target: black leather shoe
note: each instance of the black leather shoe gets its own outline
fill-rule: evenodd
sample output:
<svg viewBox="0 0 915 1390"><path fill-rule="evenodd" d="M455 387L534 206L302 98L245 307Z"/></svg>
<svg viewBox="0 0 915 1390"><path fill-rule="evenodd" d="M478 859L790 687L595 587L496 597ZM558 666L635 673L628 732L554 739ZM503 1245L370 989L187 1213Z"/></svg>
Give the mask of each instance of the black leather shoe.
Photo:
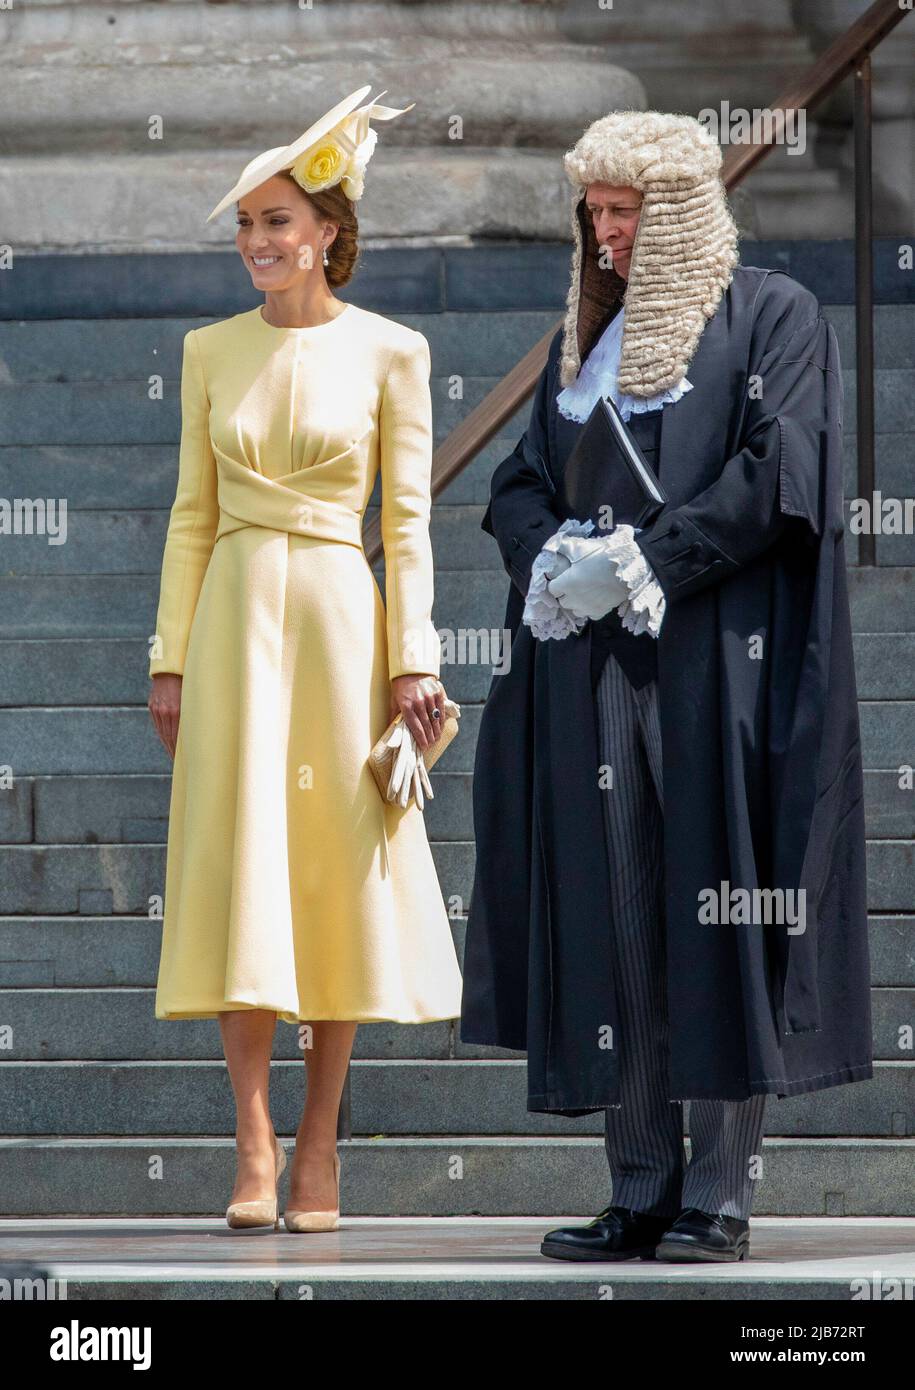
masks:
<svg viewBox="0 0 915 1390"><path fill-rule="evenodd" d="M548 1232L541 1243L541 1254L558 1259L586 1261L620 1261L637 1258L653 1259L657 1241L669 1226L671 1218L612 1206L607 1208L585 1226L555 1229Z"/></svg>
<svg viewBox="0 0 915 1390"><path fill-rule="evenodd" d="M749 1222L724 1214L710 1214L694 1208L683 1210L657 1244L656 1256L660 1260L670 1262L725 1262L746 1260L749 1254Z"/></svg>

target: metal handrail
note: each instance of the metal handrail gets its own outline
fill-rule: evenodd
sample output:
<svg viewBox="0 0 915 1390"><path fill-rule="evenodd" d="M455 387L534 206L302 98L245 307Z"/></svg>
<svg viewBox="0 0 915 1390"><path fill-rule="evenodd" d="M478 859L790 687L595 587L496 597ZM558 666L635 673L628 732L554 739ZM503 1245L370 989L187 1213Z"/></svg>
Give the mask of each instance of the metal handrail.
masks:
<svg viewBox="0 0 915 1390"><path fill-rule="evenodd" d="M857 451L859 496L871 496L874 485L874 432L871 150L871 68L869 54L908 12L895 0L876 0L862 16L835 40L798 81L768 110L774 120L755 122L746 144L729 146L722 163L722 180L728 192L767 155L783 131L787 111L815 108L847 76L854 72L856 302ZM549 345L562 320L558 321L441 443L432 456L431 493L434 498L448 486L532 394L547 358ZM364 548L370 563L382 554L380 517L375 515L364 529ZM875 561L875 536L871 533L860 536L859 564L872 565Z"/></svg>

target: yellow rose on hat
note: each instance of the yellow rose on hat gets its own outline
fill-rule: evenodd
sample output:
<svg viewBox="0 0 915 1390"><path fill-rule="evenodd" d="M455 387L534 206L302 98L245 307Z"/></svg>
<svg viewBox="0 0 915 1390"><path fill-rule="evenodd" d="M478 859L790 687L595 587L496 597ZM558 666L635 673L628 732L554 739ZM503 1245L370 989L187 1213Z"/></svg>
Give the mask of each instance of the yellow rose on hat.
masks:
<svg viewBox="0 0 915 1390"><path fill-rule="evenodd" d="M344 174L349 157L337 144L328 141L304 153L290 166L290 172L298 184L307 192L317 192L338 182Z"/></svg>
<svg viewBox="0 0 915 1390"><path fill-rule="evenodd" d="M306 192L315 192L340 183L345 194L351 201L357 201L363 195L365 170L377 143L377 132L370 130L363 141L354 149L345 129L341 133L341 143L329 140L299 156L289 170L297 182Z"/></svg>

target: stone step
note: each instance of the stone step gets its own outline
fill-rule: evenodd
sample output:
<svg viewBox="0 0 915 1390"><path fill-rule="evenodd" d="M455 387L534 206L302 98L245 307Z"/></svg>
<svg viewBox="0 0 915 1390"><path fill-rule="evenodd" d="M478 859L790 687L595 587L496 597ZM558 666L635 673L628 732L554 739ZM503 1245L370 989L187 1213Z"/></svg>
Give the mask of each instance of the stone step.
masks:
<svg viewBox="0 0 915 1390"><path fill-rule="evenodd" d="M117 1061L212 1060L223 1057L219 1035L211 1020L156 1020L154 989L132 988L65 988L56 983L48 988L0 988L0 1018L12 1041L4 1051L4 1060L62 1062L81 1060ZM360 1060L451 1060L478 1056L460 1041L458 1027L448 1021L414 1026L389 1023L359 1025L354 1056ZM872 988L875 1057L888 1061L912 1060L901 1045L915 1015L915 988ZM290 1026L277 1030L272 1056L278 1060L303 1060L306 1037L303 1029ZM491 1050L482 1049L481 1059L491 1059Z"/></svg>
<svg viewBox="0 0 915 1390"><path fill-rule="evenodd" d="M161 842L117 845L0 845L0 915L148 915L151 903L163 895L165 876L165 845ZM908 913L915 909L915 848L911 840L870 840L867 849L869 910L879 913ZM432 841L432 851L445 901L469 905L473 879L474 847L471 841Z"/></svg>
<svg viewBox="0 0 915 1390"><path fill-rule="evenodd" d="M360 1216L496 1215L591 1216L611 1200L608 1172L602 1137L378 1137L341 1141L341 1208L345 1220ZM155 1216L196 1214L222 1225L235 1170L235 1145L231 1135L183 1138L144 1131L135 1137L0 1138L0 1208L7 1217L42 1215ZM768 1138L763 1145L764 1170L754 1199L753 1216L915 1216L915 1191L911 1183L915 1139ZM277 1127L288 1153L292 1152L294 1128ZM162 1179L150 1181L152 1159L162 1163ZM20 1182L24 1164L30 1173L30 1184ZM47 1248L43 1240L29 1252ZM281 1182L281 1206L287 1190Z"/></svg>
<svg viewBox="0 0 915 1390"><path fill-rule="evenodd" d="M49 533L5 536L4 553L7 570L19 576L88 575L148 575L155 591L170 513L162 509L115 512L98 510L71 511L68 504L65 543L60 543ZM460 569L488 569L499 556L495 540L480 528L484 506L451 505L435 508L430 529L434 555L454 557ZM377 506L366 511L367 522L377 514Z"/></svg>
<svg viewBox="0 0 915 1390"><path fill-rule="evenodd" d="M157 979L161 936L160 921L143 916L119 916L97 917L86 915L63 917L0 917L0 987L7 989L84 989L106 987L154 988ZM872 986L876 988L915 987L915 917L904 915L871 915L869 929ZM406 1037L438 1029L440 1025L401 1026L382 1024L361 1026L357 1038L368 1028L371 1036L388 1037L387 1029L399 1048ZM454 1038L454 1055L488 1057L518 1055L510 1051L466 1044ZM462 959L465 917L452 919L452 930L458 954ZM174 1027L197 1026L198 1021L170 1021ZM416 1055L412 1043L404 1055Z"/></svg>
<svg viewBox="0 0 915 1390"><path fill-rule="evenodd" d="M304 1298L347 1301L626 1301L628 1333L632 1332L637 1309L649 1336L658 1322L655 1302L677 1303L684 1332L696 1337L696 1302L711 1303L704 1323L720 1339L724 1325L722 1304L734 1302L733 1333L740 1338L748 1300L790 1301L799 1305L792 1317L803 1327L823 1327L819 1303L907 1299L915 1281L915 1263L911 1251L915 1220L897 1217L759 1217L754 1207L749 1260L735 1264L676 1265L638 1259L606 1267L543 1258L539 1245L546 1230L592 1216L593 1207L574 1215L563 1211L537 1216L402 1217L344 1216L331 1245L258 1231L258 1262L244 1260L246 1233L228 1232L217 1209L203 1217L19 1217L0 1221L0 1267L8 1277L45 1274L48 1298L88 1301L300 1301ZM866 1341L868 1369L874 1371L876 1345L889 1371L904 1348L904 1323L897 1318L898 1335L888 1339L886 1318L875 1310L866 1316L857 1302L853 1321ZM805 1357L849 1359L850 1351L801 1351L760 1339L762 1348L738 1353L749 1359ZM667 1308L664 1317L671 1368L680 1365L680 1345ZM360 1159L355 1145L344 1148L351 1166ZM214 1253L214 1233L218 1222L221 1256ZM231 1191L232 1172L225 1179L224 1195ZM653 1365L664 1364L653 1350Z"/></svg>
<svg viewBox="0 0 915 1390"><path fill-rule="evenodd" d="M66 252L40 252L18 258L16 276L0 280L0 319L11 321L67 320L186 319L194 327L263 305L263 297L254 291L235 250L201 249L198 235L193 249L143 253L83 251L75 275L72 255ZM428 316L451 312L545 311L560 318L569 282L570 240L513 241L431 245L423 238L411 237L411 244L376 244L368 237L361 239L368 252L341 298L407 323L409 314ZM786 267L799 257L809 281L812 275L829 297L852 303L853 242L815 242L816 255L809 256L795 243L778 242L771 247L778 265ZM906 303L898 270L898 238L875 239L875 294L878 302ZM767 254L762 245L753 245L754 256Z"/></svg>
<svg viewBox="0 0 915 1390"><path fill-rule="evenodd" d="M67 510L65 518L59 503L47 522L42 514L26 534L18 532L4 538L8 569L0 584L0 592L14 601L22 579L65 578L109 577L99 588L104 608L123 575L149 577L146 591L155 605L169 516L167 509L125 511ZM437 575L457 571L479 573L497 566L500 558L496 540L481 529L485 505L481 502L474 505L438 504L432 510L430 533ZM876 539L876 563L882 567L909 567L915 564L915 525L903 514L897 519L883 508ZM845 540L846 562L851 568L858 563L858 536L848 528ZM372 522L378 513L378 504L367 507L365 521ZM383 555L374 563L379 575L383 572ZM851 521L850 503L846 503L846 526Z"/></svg>
<svg viewBox="0 0 915 1390"><path fill-rule="evenodd" d="M224 1060L100 1061L1 1061L0 1072L4 1098L4 1133L18 1135L230 1134L234 1128L234 1099ZM350 1070L352 1129L357 1135L494 1135L586 1134L602 1132L602 1111L572 1119L527 1111L527 1068L524 1059L473 1059L374 1059L353 1061ZM773 1097L766 1110L766 1134L796 1137L825 1136L909 1138L915 1130L915 1061L877 1061L872 1079L778 1100ZM294 1133L304 1099L305 1069L302 1061L277 1060L271 1066L271 1109L278 1133Z"/></svg>
<svg viewBox="0 0 915 1390"><path fill-rule="evenodd" d="M150 399L148 383L131 380L125 382L27 383L18 386L0 385L0 445L105 446L134 444L151 445L174 443L180 436L180 390L176 379L159 399ZM462 399L452 399L448 378L432 377L431 395L437 437L443 438L490 393L502 375L464 375ZM878 386L887 399L886 410L880 402L882 432L909 429L900 399L911 369L882 369ZM531 407L525 402L503 428L510 436L522 433Z"/></svg>
<svg viewBox="0 0 915 1390"><path fill-rule="evenodd" d="M0 915L149 915L151 905L163 895L165 876L165 844L133 843L116 846L0 846ZM473 869L473 845L468 842L435 842L431 849L446 901L455 893L460 903L469 903ZM880 896L902 896L906 890L907 878L905 866L896 867L898 855L894 852L906 842L889 841L876 846L878 884L887 879ZM887 911L906 910L892 903ZM888 861L884 846L890 845ZM915 903L915 883L911 902Z"/></svg>
<svg viewBox="0 0 915 1390"><path fill-rule="evenodd" d="M186 332L232 317L232 309L222 314L196 317L0 319L0 360L5 384L146 381L155 374L174 384L180 378L182 343ZM560 321L564 313L564 291L559 291L548 308L466 309L388 315L425 335L430 345L433 378L459 374L479 377L505 372ZM874 310L874 349L877 368L915 367L915 338L911 328L915 305L876 303ZM823 303L823 311L836 330L843 367L853 368L855 349L855 305Z"/></svg>
<svg viewBox="0 0 915 1390"><path fill-rule="evenodd" d="M134 707L108 708L54 708L0 709L0 747L5 761L14 768L17 776L58 773L87 775L171 772L171 761L154 730L147 709ZM481 706L470 704L462 710L460 735L442 755L438 770L471 772ZM886 737L901 736L907 719L900 714L900 728L884 719ZM899 703L898 708L905 711L908 707Z"/></svg>
<svg viewBox="0 0 915 1390"><path fill-rule="evenodd" d="M68 504L64 530L64 514L35 524L36 534L12 534L3 539L8 574L19 578L106 574L149 575L156 596L168 522L168 510L137 509L127 513L102 510L71 510ZM499 562L499 550L494 538L480 528L485 506L444 505L437 503L432 511L430 530L432 553L438 559L439 573L489 570ZM910 519L906 534L877 534L877 565L898 567L915 565L915 526ZM853 565L857 556L857 536L849 530L845 535L847 562ZM373 521L379 510L377 505L366 508L366 521Z"/></svg>
<svg viewBox="0 0 915 1390"><path fill-rule="evenodd" d="M8 445L0 447L0 497L66 498L69 518L80 512L123 512L169 511L174 499L177 478L178 435L167 444L81 445ZM515 435L501 430L433 501L434 510L456 504L485 506L489 499L491 476L496 466L511 454L528 420L524 405ZM910 484L912 433L879 433L875 438L875 484L885 497L905 497ZM846 499L859 496L856 471L856 434L846 431L843 437L844 485ZM378 477L369 504L378 507L381 499L381 481ZM443 568L451 567L447 556L436 557ZM437 430L436 445L445 437ZM158 573L160 559L157 555L155 569Z"/></svg>
<svg viewBox="0 0 915 1390"><path fill-rule="evenodd" d="M65 318L0 321L0 357L5 385L22 385L26 382L145 381L154 374L174 383L181 374L181 351L185 333L231 317L231 311L221 316L182 318ZM427 337L432 359L432 375L486 375L505 372L559 322L565 312L565 299L559 295L550 309L446 310L442 313L389 315ZM915 345L911 326L915 308L912 304L876 304L873 313L873 350L877 367L915 367ZM823 312L836 330L841 360L850 367L855 355L855 312L853 304L823 304Z"/></svg>
<svg viewBox="0 0 915 1390"><path fill-rule="evenodd" d="M156 1020L154 988L67 988L56 979L50 988L0 988L0 1021L11 1030L12 1048L4 1051L4 1060L68 1061L81 1060L211 1060L224 1055L212 1020ZM457 1027L451 1020L410 1026L391 1022L359 1025L352 1056L358 1060L411 1059L444 1060L467 1055L456 1037ZM915 991L889 989L875 992L875 1007L885 1024L882 1031L889 1060L898 1058L894 1031L895 1019L906 1006L899 997ZM276 1060L304 1060L305 1036L303 1030L289 1025L276 1031L273 1056ZM0 981L10 965L4 961L0 963ZM116 946L109 932L109 945Z"/></svg>
<svg viewBox="0 0 915 1390"><path fill-rule="evenodd" d="M171 775L139 774L83 777L19 778L0 800L0 844L108 844L164 842L167 832ZM424 811L427 834L431 840L472 839L471 774L441 771L438 765L430 773L433 791ZM878 830L884 823L893 838L900 838L901 817L910 809L902 793L889 797L890 788L874 787L878 800L871 818Z"/></svg>
<svg viewBox="0 0 915 1390"><path fill-rule="evenodd" d="M0 801L0 844L35 845L74 844L108 844L165 842L171 789L169 774L136 774L19 777ZM897 770L864 770L866 832L870 839L908 840L915 838L915 798L907 785L908 775ZM427 803L424 815L429 840L472 840L472 773L448 770L447 761L443 772L439 763L431 772L433 796ZM463 697L456 683L448 678L448 690L460 701ZM456 760L456 748L447 755Z"/></svg>
<svg viewBox="0 0 915 1390"><path fill-rule="evenodd" d="M48 639L0 640L0 707L146 705L149 693L149 677L139 655L143 650L135 639L97 637ZM509 582L506 575L488 572L480 583L471 582L463 596L463 624L448 620L458 617L445 606L446 590L455 587L443 576L435 614L438 627L448 634L470 630L467 618L485 617L477 626L489 634L486 642L479 638L475 650L466 638L462 660L460 650L454 650L457 660L449 661L450 650L443 651L448 691L459 702L481 702L486 699L493 673L492 662L499 657L500 632ZM915 634L906 632L887 633L856 633L854 643L858 695L861 700L907 700L912 694L911 670L915 669Z"/></svg>
<svg viewBox="0 0 915 1390"><path fill-rule="evenodd" d="M180 391L175 378L159 399L151 399L147 378L122 381L28 382L14 385L0 384L0 445L91 445L160 444L172 442L180 434ZM874 374L876 433L907 433L915 429L915 367L880 368ZM461 399L453 399L450 378L434 375L430 384L436 430L442 437L453 429L499 384L502 372L494 375L463 374ZM856 430L855 371L848 365L842 371L845 394L844 426L850 433ZM530 410L526 402L503 428L507 434L521 433Z"/></svg>
<svg viewBox="0 0 915 1390"><path fill-rule="evenodd" d="M816 236L826 224L831 226L839 237L852 237L855 230L854 206L846 185L836 170L819 169L811 173L808 194L806 178L762 166L750 172L742 184L741 193L744 199L752 200L754 211L754 229L758 236L769 239L776 236L787 227L791 227L791 236L799 239ZM798 196L801 182L804 188L803 196Z"/></svg>
<svg viewBox="0 0 915 1390"><path fill-rule="evenodd" d="M177 482L178 435L167 444L141 445L13 445L0 447L0 496L15 497L27 494L32 498L66 498L68 514L96 511L126 512L171 509ZM513 451L521 430L516 435L500 434L490 441L433 503L434 507L459 503L485 505L489 498L491 476L495 466ZM887 496L900 489L895 486L907 463L908 435L880 435L877 453L878 478ZM846 472L849 495L854 495L853 453L848 453ZM370 505L378 506L381 499L380 476L374 486Z"/></svg>
<svg viewBox="0 0 915 1390"><path fill-rule="evenodd" d="M143 644L136 655L140 670L146 670L145 640L154 627L160 582L156 576L123 575L115 580L108 576L0 576L0 639L77 638L140 638ZM468 614L477 626L481 625L481 615L491 610L492 618L485 625L501 628L507 594L508 579L503 569L489 568L477 574L463 570L440 573L436 585L436 625L456 629L467 624ZM907 630L910 624L903 599L900 593L898 630ZM499 553L490 537L489 566ZM446 623L438 614L443 611Z"/></svg>
<svg viewBox="0 0 915 1390"><path fill-rule="evenodd" d="M46 639L0 640L0 706L145 705L150 691L144 644L135 638L84 637L78 638L50 637ZM451 648L450 639L443 653L442 670L447 673L447 689L458 702L481 702L486 698L493 675L492 663L500 660L507 577L493 574L491 585L469 576L463 600L469 609L471 600L487 588L486 605L491 622L469 628L465 613L461 624L439 620L439 627L447 634L465 634L463 645ZM879 667L871 693L880 698L895 695L893 656L908 653L906 633L886 639L893 649ZM445 612L442 603L436 611Z"/></svg>
<svg viewBox="0 0 915 1390"><path fill-rule="evenodd" d="M156 574L111 576L99 575L6 575L0 576L0 639L32 640L46 638L141 638L144 642L155 621L159 592L159 578ZM435 592L437 626L457 631L469 624L501 627L509 583L504 569L492 565L500 556L493 540L480 531L480 544L488 549L487 566L476 573L465 569L438 571ZM904 602L900 605L900 631L907 628ZM383 591L383 569L376 565L374 572ZM141 668L146 665L142 652L139 656Z"/></svg>
<svg viewBox="0 0 915 1390"><path fill-rule="evenodd" d="M848 582L853 631L860 633L915 632L915 568L907 567L890 568L870 567L859 568L851 567L848 573Z"/></svg>
<svg viewBox="0 0 915 1390"><path fill-rule="evenodd" d="M0 640L135 638L143 642L136 655L137 669L146 676L146 642L154 626L159 592L158 576L123 575L114 580L106 576L6 576L0 576ZM436 574L434 619L439 630L458 635L462 629L502 629L510 583L492 538L480 533L490 548L486 567L477 571L439 569ZM853 631L864 634L909 633L915 631L915 566L901 566L865 568L849 567L848 580ZM491 665L492 656L482 664Z"/></svg>
<svg viewBox="0 0 915 1390"><path fill-rule="evenodd" d="M34 323L43 320L189 319L191 327L253 308L263 303L239 268L235 250L201 250L197 239L192 251L169 250L139 254L83 251L75 274L72 254L45 251L18 258L16 275L0 280L0 320ZM473 245L374 245L342 297L352 299L366 308L407 322L410 315L544 311L561 318L568 288L571 242L560 238L552 241L484 240ZM827 311L855 305L855 245L851 238L789 240L775 239L744 238L743 263L785 271L813 292ZM874 237L874 300L878 309L888 304L908 306L915 302L915 286L899 270L899 234Z"/></svg>
<svg viewBox="0 0 915 1390"><path fill-rule="evenodd" d="M127 707L71 707L0 708L0 748L18 776L48 775L148 773L170 770L170 758L157 738L147 708ZM890 770L908 765L915 749L915 700L858 701L864 765L869 768ZM442 771L471 771L481 708L469 703L465 711L462 705L461 734L443 754L439 764Z"/></svg>
<svg viewBox="0 0 915 1390"><path fill-rule="evenodd" d="M21 388L29 384L147 384L151 375L160 377L173 388L180 380L183 338L188 332L232 317L228 315L186 318L127 318L0 321L0 357L5 385ZM395 315L397 321L424 334L430 345L433 379L452 376L486 377L504 373L558 323L563 311L561 298L555 308L484 312L474 311ZM882 367L910 366L898 339L908 306L891 305L878 307L877 317Z"/></svg>

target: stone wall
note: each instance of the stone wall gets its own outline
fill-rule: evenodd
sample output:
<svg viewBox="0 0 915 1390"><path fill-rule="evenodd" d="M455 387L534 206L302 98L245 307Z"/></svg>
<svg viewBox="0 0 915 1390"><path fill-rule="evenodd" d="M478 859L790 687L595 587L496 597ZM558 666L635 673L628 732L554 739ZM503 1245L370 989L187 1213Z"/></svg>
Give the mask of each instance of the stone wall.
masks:
<svg viewBox="0 0 915 1390"><path fill-rule="evenodd" d="M596 0L424 4L337 0L219 3L196 0L125 0L117 5L83 0L14 0L0 15L4 67L0 132L2 239L18 250L196 250L232 242L231 213L207 225L204 218L255 152L292 140L322 111L364 82L392 106L416 102L414 110L381 130L360 210L362 236L369 242L460 244L482 239L567 239L569 202L560 157L592 119L615 107L658 107L695 113L724 101L749 108L767 105L864 7L852 0L775 0L750 8L741 0L617 0L605 8ZM849 82L808 125L805 153L776 152L748 179L736 209L745 230L764 236L848 236L852 231ZM890 235L912 230L914 20L906 20L875 56L876 231Z"/></svg>

